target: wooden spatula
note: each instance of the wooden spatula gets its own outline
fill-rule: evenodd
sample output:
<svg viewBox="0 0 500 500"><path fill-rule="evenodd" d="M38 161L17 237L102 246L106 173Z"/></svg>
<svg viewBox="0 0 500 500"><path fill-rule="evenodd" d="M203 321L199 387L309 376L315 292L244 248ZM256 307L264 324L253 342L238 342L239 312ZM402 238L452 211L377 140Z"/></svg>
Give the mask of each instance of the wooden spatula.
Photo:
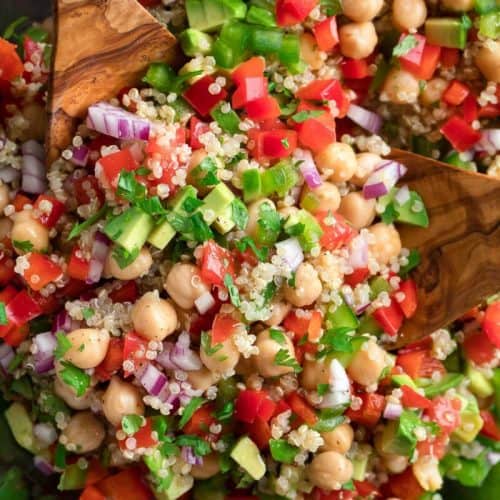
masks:
<svg viewBox="0 0 500 500"><path fill-rule="evenodd" d="M85 116L87 108L92 104L101 100L107 100L116 95L123 87L136 85L150 63L157 61L171 62L177 55L175 37L135 0L57 0L55 4L56 36L49 109L51 114L47 139L49 161L53 161L69 143L74 134L76 122Z"/></svg>

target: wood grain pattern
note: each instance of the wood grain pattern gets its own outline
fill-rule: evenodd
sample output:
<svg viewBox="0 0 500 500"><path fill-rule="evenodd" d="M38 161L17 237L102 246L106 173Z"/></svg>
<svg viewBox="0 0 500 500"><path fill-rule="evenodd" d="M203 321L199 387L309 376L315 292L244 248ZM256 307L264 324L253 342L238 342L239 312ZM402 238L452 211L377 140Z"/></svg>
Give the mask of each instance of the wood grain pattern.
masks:
<svg viewBox="0 0 500 500"><path fill-rule="evenodd" d="M124 87L136 85L150 63L156 61L170 61L176 57L176 39L164 26L159 23L135 0L57 0L56 5L56 45L54 57L49 108L51 115L48 138L49 159L54 160L61 150L67 146L72 138L77 120L84 116L88 107L95 102L112 98Z"/></svg>
<svg viewBox="0 0 500 500"><path fill-rule="evenodd" d="M421 265L415 270L414 275L419 291L419 305L416 315L404 324L398 346L406 344L445 326L490 295L500 291L500 180L480 174L466 172L442 163L403 151L393 150L392 158L406 165L409 170L403 181L423 197L430 217L430 226L425 228L403 225L399 226L403 244L406 248L418 248L422 257Z"/></svg>

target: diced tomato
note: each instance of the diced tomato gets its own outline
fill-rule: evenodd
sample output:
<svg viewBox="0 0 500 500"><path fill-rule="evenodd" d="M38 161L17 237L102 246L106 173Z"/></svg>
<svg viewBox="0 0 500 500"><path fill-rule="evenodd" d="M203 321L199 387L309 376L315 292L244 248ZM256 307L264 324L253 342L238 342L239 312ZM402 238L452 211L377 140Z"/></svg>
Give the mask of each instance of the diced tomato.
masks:
<svg viewBox="0 0 500 500"><path fill-rule="evenodd" d="M14 260L6 255L3 255L0 259L0 285L2 286L6 285L14 278L16 274L14 270L15 264Z"/></svg>
<svg viewBox="0 0 500 500"><path fill-rule="evenodd" d="M282 413L291 409L287 402L284 400L282 399L277 402L274 414L273 416L276 416Z"/></svg>
<svg viewBox="0 0 500 500"><path fill-rule="evenodd" d="M230 251L222 247L212 240L210 240L204 244L202 257L200 274L202 279L205 283L220 286L224 286L224 279L227 273L234 278L235 272L234 259Z"/></svg>
<svg viewBox="0 0 500 500"><path fill-rule="evenodd" d="M443 47L441 49L441 55L440 59L441 61L441 65L446 68L451 68L457 66L460 60L460 52L458 49Z"/></svg>
<svg viewBox="0 0 500 500"><path fill-rule="evenodd" d="M424 491L415 477L412 470L411 465L403 472L399 474L390 475L388 485L393 497L394 496L401 500L419 500L422 495L423 495Z"/></svg>
<svg viewBox="0 0 500 500"><path fill-rule="evenodd" d="M211 340L214 345L218 344L223 342L233 335L239 322L228 314L220 313L215 316L212 326L211 333Z"/></svg>
<svg viewBox="0 0 500 500"><path fill-rule="evenodd" d="M480 415L483 421L483 425L481 429L480 433L484 436L495 441L500 441L500 427L497 423L492 413L488 410L481 410Z"/></svg>
<svg viewBox="0 0 500 500"><path fill-rule="evenodd" d="M266 64L264 58L260 56L254 56L237 66L232 73L231 76L232 79L236 85L240 85L245 78L252 77L262 77L264 74Z"/></svg>
<svg viewBox="0 0 500 500"><path fill-rule="evenodd" d="M123 360L124 341L120 338L113 337L110 341L106 355L104 359L95 369L95 373L99 381L105 381L110 379L112 375L122 368Z"/></svg>
<svg viewBox="0 0 500 500"><path fill-rule="evenodd" d="M342 118L346 115L349 105L349 99L338 80L328 79L330 80L316 80L298 90L296 96L301 99L320 101L328 101L332 100L336 102L337 108L339 111L338 117Z"/></svg>
<svg viewBox="0 0 500 500"><path fill-rule="evenodd" d="M364 59L344 59L341 63L341 69L343 74L345 78L350 79L363 79L370 76L369 67L368 62Z"/></svg>
<svg viewBox="0 0 500 500"><path fill-rule="evenodd" d="M329 127L316 118L311 118L298 125L297 129L299 133L298 138L299 142L302 147L307 148L316 153L319 153L336 140L336 134L335 127Z"/></svg>
<svg viewBox="0 0 500 500"><path fill-rule="evenodd" d="M0 302L1 302L5 305L7 305L10 301L17 293L18 292L16 288L15 289L12 285L8 285L1 291L0 292Z"/></svg>
<svg viewBox="0 0 500 500"><path fill-rule="evenodd" d="M79 498L79 500L106 500L106 498L96 487L92 486L86 486Z"/></svg>
<svg viewBox="0 0 500 500"><path fill-rule="evenodd" d="M276 404L271 400L266 392L247 389L240 392L236 400L235 409L235 418L240 421L252 424L258 416L264 422L268 422L276 410Z"/></svg>
<svg viewBox="0 0 500 500"><path fill-rule="evenodd" d="M289 157L295 150L297 146L297 133L292 130L288 130L276 129L278 130L267 131L251 130L248 135L252 144L249 144L248 148L253 157L259 160L266 159L279 159Z"/></svg>
<svg viewBox="0 0 500 500"><path fill-rule="evenodd" d="M186 424L183 429L183 433L191 435L197 435L201 437L205 437L209 433L209 429L211 425L217 423L217 421L213 414L214 412L214 408L212 404L205 404L197 409L193 414L190 420Z"/></svg>
<svg viewBox="0 0 500 500"><path fill-rule="evenodd" d="M9 331L3 339L5 343L6 343L12 347L17 347L28 337L29 333L29 327L26 323L25 325L16 326Z"/></svg>
<svg viewBox="0 0 500 500"><path fill-rule="evenodd" d="M99 205L102 206L105 198L104 194L99 184L98 179L94 176L88 175L90 176L85 176L74 181L73 185L75 194L76 201L81 205L90 203L92 201L97 198L99 201Z"/></svg>
<svg viewBox="0 0 500 500"><path fill-rule="evenodd" d="M20 290L9 302L6 307L7 317L14 325L21 326L40 315L42 311L36 301L28 294L26 290Z"/></svg>
<svg viewBox="0 0 500 500"><path fill-rule="evenodd" d="M461 407L461 401L457 398L450 398L443 396L438 396L432 400L432 406L425 410L425 414L434 422L438 424L445 433L451 434L454 430L460 426L461 419L460 415Z"/></svg>
<svg viewBox="0 0 500 500"><path fill-rule="evenodd" d="M412 279L408 279L401 282L398 292L404 294L404 297L402 301L396 300L403 313L406 318L411 318L415 314L418 304L416 283ZM398 294L395 295L397 298Z"/></svg>
<svg viewBox="0 0 500 500"><path fill-rule="evenodd" d="M37 214L37 219L45 226L49 228L54 227L65 210L65 205L54 197L52 196L42 194L37 199L34 205L34 208Z"/></svg>
<svg viewBox="0 0 500 500"><path fill-rule="evenodd" d="M153 429L152 422L151 418L146 418L144 425L137 430L131 437L135 438L137 448L150 448L155 446L158 444L158 440L153 434ZM127 449L126 444L127 438L118 441L121 448L123 449Z"/></svg>
<svg viewBox="0 0 500 500"><path fill-rule="evenodd" d="M109 294L110 299L114 302L118 302L122 303L127 302L134 303L137 299L139 294L138 289L137 283L132 280L130 281L120 281L117 286L110 291Z"/></svg>
<svg viewBox="0 0 500 500"><path fill-rule="evenodd" d="M109 469L103 467L98 459L94 458L89 461L85 482L85 486L90 486L100 481L109 475Z"/></svg>
<svg viewBox="0 0 500 500"><path fill-rule="evenodd" d="M32 205L32 200L26 196L22 194L18 193L12 202L16 212L22 211L24 209L25 205Z"/></svg>
<svg viewBox="0 0 500 500"><path fill-rule="evenodd" d="M404 319L404 315L398 303L397 303L393 297L389 306L380 307L373 312L373 317L386 333L392 336L396 335L402 326Z"/></svg>
<svg viewBox="0 0 500 500"><path fill-rule="evenodd" d="M269 423L258 417L250 424L244 424L246 431L251 439L257 446L261 450L266 450L269 446L269 442L272 437L271 431Z"/></svg>
<svg viewBox="0 0 500 500"><path fill-rule="evenodd" d="M385 403L385 397L376 393L367 393L363 392L356 395L361 398L362 402L361 406L357 411L350 408L347 410L346 415L355 422L368 427L372 427L377 424L380 419L381 418Z"/></svg>
<svg viewBox="0 0 500 500"><path fill-rule="evenodd" d="M381 495L377 488L374 484L367 480L362 481L354 480L354 485L358 494L362 497L376 497Z"/></svg>
<svg viewBox="0 0 500 500"><path fill-rule="evenodd" d="M344 276L344 282L353 288L359 284L364 282L367 277L369 276L370 272L368 268L357 268L350 274Z"/></svg>
<svg viewBox="0 0 500 500"><path fill-rule="evenodd" d="M443 458L446 453L448 446L448 436L444 433L440 433L439 435L430 437L424 441L419 441L417 444L417 449L419 456L431 456L435 457L439 459Z"/></svg>
<svg viewBox="0 0 500 500"><path fill-rule="evenodd" d="M415 351L407 352L397 354L396 364L402 368L412 379L423 378L430 378L436 372L442 374L446 372L445 368L441 362L432 356L430 352L426 350L419 350Z"/></svg>
<svg viewBox="0 0 500 500"><path fill-rule="evenodd" d="M500 104L487 104L486 106L482 106L479 110L478 113L479 118L496 118L500 117Z"/></svg>
<svg viewBox="0 0 500 500"><path fill-rule="evenodd" d="M317 5L319 0L278 0L276 4L276 18L279 26L291 26L300 23L305 20L313 8Z"/></svg>
<svg viewBox="0 0 500 500"><path fill-rule="evenodd" d="M12 44L3 38L0 38L0 80L5 80L9 82L22 75L24 71L24 66L22 61L16 51L16 45Z"/></svg>
<svg viewBox="0 0 500 500"><path fill-rule="evenodd" d="M110 154L99 159L98 164L102 169L104 175L111 186L115 188L117 187L120 174L122 170L129 171L133 171L137 169L138 165L130 149L127 148Z"/></svg>
<svg viewBox="0 0 500 500"><path fill-rule="evenodd" d="M198 80L185 91L183 95L190 105L202 116L208 116L213 109L222 101L226 99L227 95L227 91L223 88L216 95L210 92L212 86L216 84L215 79L211 76L208 75Z"/></svg>
<svg viewBox="0 0 500 500"><path fill-rule="evenodd" d="M78 280L85 281L88 277L89 269L90 265L89 261L83 259L81 255L81 251L79 247L75 246L72 251L68 264L67 271L68 276Z"/></svg>
<svg viewBox="0 0 500 500"><path fill-rule="evenodd" d="M210 130L210 128L208 124L200 120L195 116L193 116L190 121L190 146L194 149L199 149L205 146L199 141L199 137L204 134Z"/></svg>
<svg viewBox="0 0 500 500"><path fill-rule="evenodd" d="M318 339L321 333L322 316L320 311L311 311L299 316L295 311L291 311L284 319L283 325L286 330L294 333L295 339L299 339L308 334L308 339L313 341Z"/></svg>
<svg viewBox="0 0 500 500"><path fill-rule="evenodd" d="M466 151L473 147L481 138L481 133L473 128L463 119L457 116L452 116L440 129L441 132L456 150L461 152Z"/></svg>
<svg viewBox="0 0 500 500"><path fill-rule="evenodd" d="M316 24L313 28L313 32L316 39L317 44L320 50L327 52L331 51L339 43L339 39L336 18L334 15Z"/></svg>
<svg viewBox="0 0 500 500"><path fill-rule="evenodd" d="M492 343L498 348L500 349L500 301L489 305L485 312L484 320L482 325L482 329L490 341Z"/></svg>
<svg viewBox="0 0 500 500"><path fill-rule="evenodd" d="M286 402L291 406L292 412L304 422L310 425L314 425L318 422L318 418L314 410L297 392L293 392L286 397Z"/></svg>
<svg viewBox="0 0 500 500"><path fill-rule="evenodd" d="M242 108L248 103L255 100L260 99L268 95L268 82L267 78L260 76L248 77L243 79L234 93L232 97L232 107L236 109Z"/></svg>
<svg viewBox="0 0 500 500"><path fill-rule="evenodd" d="M144 476L139 468L133 467L125 469L118 473L108 477L97 483L96 486L105 496L107 500L150 500L153 496L145 481Z"/></svg>
<svg viewBox="0 0 500 500"><path fill-rule="evenodd" d="M432 78L440 60L441 47L433 45L426 44L423 50L422 57L420 64L416 64L408 61L400 59L401 65L402 68L411 73L417 78L423 80L429 80Z"/></svg>
<svg viewBox="0 0 500 500"><path fill-rule="evenodd" d="M402 394L401 401L404 407L413 408L426 409L431 407L432 405L431 401L418 393L410 387L406 385L401 386Z"/></svg>
<svg viewBox="0 0 500 500"><path fill-rule="evenodd" d="M471 123L479 118L479 110L476 97L471 91L466 97L462 104L462 112L464 119L467 123Z"/></svg>
<svg viewBox="0 0 500 500"><path fill-rule="evenodd" d="M246 103L245 110L249 118L258 122L262 121L275 119L279 117L281 113L281 110L278 101L273 97L268 95Z"/></svg>
<svg viewBox="0 0 500 500"><path fill-rule="evenodd" d="M448 104L452 106L457 106L463 103L463 102L470 93L470 90L468 86L457 80L453 80L443 94L442 99Z"/></svg>
<svg viewBox="0 0 500 500"><path fill-rule="evenodd" d="M24 271L23 276L29 287L33 290L38 291L45 287L45 286L61 277L63 273L62 268L47 256L39 253L30 253L25 256L28 266Z"/></svg>
<svg viewBox="0 0 500 500"><path fill-rule="evenodd" d="M326 491L316 487L308 498L311 500L354 500L356 492L354 491L343 489L338 490Z"/></svg>
<svg viewBox="0 0 500 500"><path fill-rule="evenodd" d="M130 370L124 370L125 377L127 377L136 370L142 364L146 361L146 354L148 342L144 339L133 332L130 332L125 335L124 341L123 352L123 361L130 361L134 363L134 369Z"/></svg>
<svg viewBox="0 0 500 500"><path fill-rule="evenodd" d="M356 236L357 232L354 228L347 223L343 216L339 214L326 211L316 213L315 215L323 231L323 234L320 240L320 243L322 247L328 250L336 250L346 245ZM333 224L327 223L331 217L335 220Z"/></svg>

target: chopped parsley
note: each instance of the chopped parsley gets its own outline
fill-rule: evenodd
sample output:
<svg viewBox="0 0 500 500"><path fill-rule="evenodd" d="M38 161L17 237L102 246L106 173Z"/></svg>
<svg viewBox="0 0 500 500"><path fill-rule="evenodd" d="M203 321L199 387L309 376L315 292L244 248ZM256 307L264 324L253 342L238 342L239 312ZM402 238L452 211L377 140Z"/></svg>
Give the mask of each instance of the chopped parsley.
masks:
<svg viewBox="0 0 500 500"><path fill-rule="evenodd" d="M61 469L65 469L66 467L66 457L67 453L66 449L64 445L60 443L58 443L55 450L54 457L54 462L55 466Z"/></svg>
<svg viewBox="0 0 500 500"><path fill-rule="evenodd" d="M116 245L113 251L113 258L117 263L120 269L124 269L135 261L139 254L140 249L136 247L133 251L130 252L122 247Z"/></svg>
<svg viewBox="0 0 500 500"><path fill-rule="evenodd" d="M305 224L301 223L297 223L285 228L285 232L291 237L302 235L305 229Z"/></svg>
<svg viewBox="0 0 500 500"><path fill-rule="evenodd" d="M290 145L288 139L289 138L285 138L280 141L283 146L285 149L289 149Z"/></svg>
<svg viewBox="0 0 500 500"><path fill-rule="evenodd" d="M63 382L74 389L77 397L80 397L84 395L90 384L91 379L89 375L82 370L71 363L63 361L61 363L64 368L60 371L60 375Z"/></svg>
<svg viewBox="0 0 500 500"><path fill-rule="evenodd" d="M260 262L264 262L268 259L269 248L265 247L258 248L252 238L248 236L246 236L241 239L236 241L235 244L236 248L241 252L245 252L247 248L250 248Z"/></svg>
<svg viewBox="0 0 500 500"><path fill-rule="evenodd" d="M293 463L294 460L299 451L299 448L289 443L283 439L269 439L269 446L271 454L274 460L278 462L289 464Z"/></svg>
<svg viewBox="0 0 500 500"><path fill-rule="evenodd" d="M269 281L263 291L262 295L264 299L264 303L267 305L272 299L275 295L277 290L277 286L274 281Z"/></svg>
<svg viewBox="0 0 500 500"><path fill-rule="evenodd" d="M248 214L248 210L245 204L238 198L234 198L231 204L231 216L237 228L241 230L245 229L248 223L249 216Z"/></svg>
<svg viewBox="0 0 500 500"><path fill-rule="evenodd" d="M289 367L293 368L295 373L300 373L302 370L302 368L295 358L293 357L288 349L280 349L275 356L274 362L276 365Z"/></svg>
<svg viewBox="0 0 500 500"><path fill-rule="evenodd" d="M398 217L399 213L395 207L395 206L394 202L390 202L386 207L384 211L381 215L381 217L382 221L386 224L390 224L395 221Z"/></svg>
<svg viewBox="0 0 500 500"><path fill-rule="evenodd" d="M6 312L5 304L4 302L0 302L0 325L6 325L8 324L8 320Z"/></svg>
<svg viewBox="0 0 500 500"><path fill-rule="evenodd" d="M121 423L122 429L128 436L135 434L142 426L144 419L141 415L129 414L131 415L126 415L122 417Z"/></svg>
<svg viewBox="0 0 500 500"><path fill-rule="evenodd" d="M200 186L213 186L219 184L220 182L217 176L218 169L217 164L213 158L207 155L200 163L192 172L192 174L197 181Z"/></svg>
<svg viewBox="0 0 500 500"><path fill-rule="evenodd" d="M335 352L344 352L348 353L353 352L353 347L352 343L353 337L352 333L353 329L349 327L341 327L328 330L320 337L320 343L324 348L318 352L316 356L319 359Z"/></svg>
<svg viewBox="0 0 500 500"><path fill-rule="evenodd" d="M64 357L67 351L72 348L72 344L70 340L69 340L64 332L56 332L57 345L54 351L54 357L58 360Z"/></svg>
<svg viewBox="0 0 500 500"><path fill-rule="evenodd" d="M258 226L258 233L260 242L266 244L273 244L278 238L281 228L281 217L275 208L269 203L262 203L259 208L259 214L257 222Z"/></svg>
<svg viewBox="0 0 500 500"><path fill-rule="evenodd" d="M329 408L321 410L318 416L319 418L318 422L313 426L314 430L321 432L327 432L331 431L344 422L345 418L342 414L346 408L340 407L335 409Z"/></svg>
<svg viewBox="0 0 500 500"><path fill-rule="evenodd" d="M94 215L90 217L82 223L75 224L71 230L67 238L67 242L74 238L80 235L84 231L89 228L93 225L100 219L105 216L108 208L105 203Z"/></svg>
<svg viewBox="0 0 500 500"><path fill-rule="evenodd" d="M393 57L398 57L403 56L407 54L414 48L418 46L418 42L417 38L413 35L410 34L405 36L402 40L398 42L398 44L394 46L392 53Z"/></svg>
<svg viewBox="0 0 500 500"><path fill-rule="evenodd" d="M201 407L205 403L205 399L201 397L193 397L189 402L184 408L181 418L179 422L179 429L182 429L186 425L193 415L197 409Z"/></svg>
<svg viewBox="0 0 500 500"><path fill-rule="evenodd" d="M291 276L287 281L287 283L290 287L295 288L296 282L296 273L294 270L291 274Z"/></svg>
<svg viewBox="0 0 500 500"><path fill-rule="evenodd" d="M281 345L285 345L286 343L286 339L285 335L282 331L272 328L269 331L270 338L276 341L277 343Z"/></svg>
<svg viewBox="0 0 500 500"><path fill-rule="evenodd" d="M24 252L29 252L33 249L33 245L31 241L27 240L20 241L18 240L13 240L12 243L15 248Z"/></svg>
<svg viewBox="0 0 500 500"><path fill-rule="evenodd" d="M350 480L342 485L342 489L344 490L353 491L356 489L352 479L350 479Z"/></svg>
<svg viewBox="0 0 500 500"><path fill-rule="evenodd" d="M182 208L188 213L192 213L196 211L197 209L203 205L203 201L198 199L198 198L192 196L188 196L184 201L182 205Z"/></svg>
<svg viewBox="0 0 500 500"><path fill-rule="evenodd" d="M228 273L224 276L224 284L226 287L228 291L231 302L235 307L239 307L241 304L241 300L239 295L239 291L234 283L232 276Z"/></svg>
<svg viewBox="0 0 500 500"><path fill-rule="evenodd" d="M323 110L305 110L297 113L292 116L292 119L297 123L302 123L309 119L314 118L316 118L324 114L326 112Z"/></svg>
<svg viewBox="0 0 500 500"><path fill-rule="evenodd" d="M82 314L84 319L87 320L94 316L95 312L92 308L88 307L87 307L82 310Z"/></svg>
<svg viewBox="0 0 500 500"><path fill-rule="evenodd" d="M212 346L210 333L206 332L202 332L201 335L201 346L204 351L208 356L212 356L216 353L222 349L223 345L219 343L214 346Z"/></svg>
<svg viewBox="0 0 500 500"><path fill-rule="evenodd" d="M400 268L400 275L402 278L406 278L410 272L420 264L421 258L419 251L416 249L412 249L407 257L408 263Z"/></svg>
<svg viewBox="0 0 500 500"><path fill-rule="evenodd" d="M329 17L339 14L341 14L343 11L341 3L341 0L321 0L320 5L321 5L321 9L324 10L325 15Z"/></svg>
<svg viewBox="0 0 500 500"><path fill-rule="evenodd" d="M210 446L208 442L201 438L197 436L193 435L179 435L176 440L176 444L179 446L188 446L192 448L194 453L198 456L203 456L208 454L212 451Z"/></svg>
<svg viewBox="0 0 500 500"><path fill-rule="evenodd" d="M234 412L234 403L231 401L229 401L224 404L222 408L218 410L215 414L216 419L222 422L230 420Z"/></svg>
<svg viewBox="0 0 500 500"><path fill-rule="evenodd" d="M330 389L330 385L328 384L318 384L317 387L317 391L318 395L322 396L328 393Z"/></svg>

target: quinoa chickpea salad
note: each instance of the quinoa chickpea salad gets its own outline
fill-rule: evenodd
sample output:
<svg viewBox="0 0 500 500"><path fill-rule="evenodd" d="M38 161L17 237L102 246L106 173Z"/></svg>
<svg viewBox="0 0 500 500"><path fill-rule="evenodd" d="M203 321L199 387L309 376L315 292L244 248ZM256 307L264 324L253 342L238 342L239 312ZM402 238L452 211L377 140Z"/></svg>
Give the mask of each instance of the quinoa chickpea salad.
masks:
<svg viewBox="0 0 500 500"><path fill-rule="evenodd" d="M398 350L391 349L406 318L411 318L419 304L411 272L419 263L418 250L403 248L398 231L400 223L426 227L429 222L422 198L404 184L405 166L388 158L392 145L500 178L500 3L496 0L247 0L142 0L142 4L177 36L186 60L181 68L153 62L137 87L123 89L114 99L92 105L69 145L52 165L46 163L43 143L46 125L45 107L52 46L52 24L30 24L24 17L10 25L0 39L0 367L5 419L16 442L33 455L34 464L45 476L58 478L58 495L85 500L266 499L439 499L444 479L465 487L482 486L481 498L495 498L499 492L500 414L500 299L493 296L446 328ZM0 479L0 498L30 498L30 492L18 486L23 474L14 467Z"/></svg>

